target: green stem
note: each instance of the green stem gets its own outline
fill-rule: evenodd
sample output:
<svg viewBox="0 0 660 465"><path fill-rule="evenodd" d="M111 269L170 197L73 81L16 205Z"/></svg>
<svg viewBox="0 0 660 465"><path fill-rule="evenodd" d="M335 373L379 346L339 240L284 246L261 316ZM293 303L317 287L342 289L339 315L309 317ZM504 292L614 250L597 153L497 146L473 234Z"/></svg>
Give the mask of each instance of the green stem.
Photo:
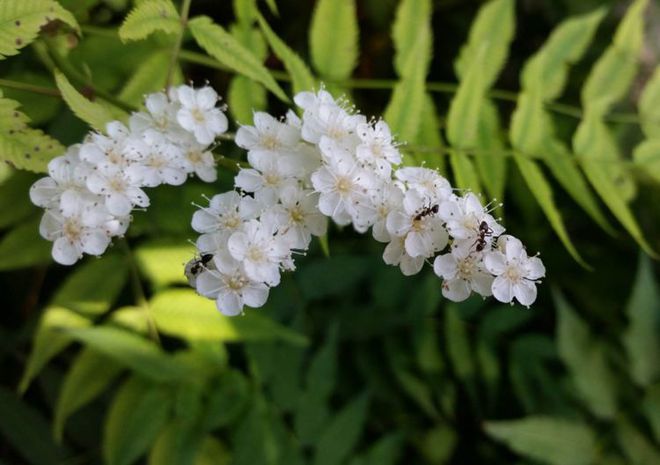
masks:
<svg viewBox="0 0 660 465"><path fill-rule="evenodd" d="M147 324L149 336L155 343L160 345L160 339L157 328L150 311L150 307L140 279L139 272L134 255L126 238L119 240L124 250L129 267L131 282L136 302L141 309L143 310Z"/></svg>
<svg viewBox="0 0 660 465"><path fill-rule="evenodd" d="M249 163L239 160L228 158L222 155L215 154L215 160L216 164L222 167L238 172L242 168L249 168Z"/></svg>
<svg viewBox="0 0 660 465"><path fill-rule="evenodd" d="M181 27L172 52L170 63L168 68L166 84L166 88L169 88L172 82L180 51L188 21L189 12L192 0L183 0L180 12L180 23Z"/></svg>
<svg viewBox="0 0 660 465"><path fill-rule="evenodd" d="M3 87L17 90L24 91L55 97L60 97L61 95L57 89L46 87L10 80L4 79L0 79L0 87Z"/></svg>

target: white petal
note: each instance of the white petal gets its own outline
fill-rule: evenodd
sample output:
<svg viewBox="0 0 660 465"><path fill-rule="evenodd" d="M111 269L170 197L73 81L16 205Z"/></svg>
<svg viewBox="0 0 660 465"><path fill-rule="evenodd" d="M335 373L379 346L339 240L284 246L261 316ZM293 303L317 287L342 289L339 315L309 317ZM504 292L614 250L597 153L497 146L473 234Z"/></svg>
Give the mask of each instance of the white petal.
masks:
<svg viewBox="0 0 660 465"><path fill-rule="evenodd" d="M243 289L242 294L245 305L254 308L258 308L264 305L267 300L269 293L269 288L264 285L248 285Z"/></svg>
<svg viewBox="0 0 660 465"><path fill-rule="evenodd" d="M494 297L499 301L505 303L509 303L513 298L513 291L512 286L510 281L499 275L493 282L491 288Z"/></svg>
<svg viewBox="0 0 660 465"><path fill-rule="evenodd" d="M513 290L515 297L520 304L527 306L531 305L536 299L537 295L537 290L535 285L532 281L524 280L524 279L513 285Z"/></svg>
<svg viewBox="0 0 660 465"><path fill-rule="evenodd" d="M63 265L73 265L82 256L82 252L78 243L70 242L66 237L61 237L54 241L52 252L52 256L55 261Z"/></svg>
<svg viewBox="0 0 660 465"><path fill-rule="evenodd" d="M235 177L235 185L243 190L247 192L255 192L263 186L263 178L261 174L256 170L252 169L241 169Z"/></svg>
<svg viewBox="0 0 660 465"><path fill-rule="evenodd" d="M218 309L222 313L227 316L235 316L241 314L243 310L243 302L240 296L235 292L232 291L219 294L216 301L216 305Z"/></svg>
<svg viewBox="0 0 660 465"><path fill-rule="evenodd" d="M111 194L106 197L105 205L110 213L117 216L123 216L128 215L131 211L133 206L129 198L122 194Z"/></svg>
<svg viewBox="0 0 660 465"><path fill-rule="evenodd" d="M205 270L197 277L196 284L197 293L209 298L216 298L223 287L223 282L221 276L218 272Z"/></svg>
<svg viewBox="0 0 660 465"><path fill-rule="evenodd" d="M239 231L232 234L228 241L227 247L230 253L233 258L239 261L244 261L246 253L248 248L249 242L248 236L243 232Z"/></svg>
<svg viewBox="0 0 660 465"><path fill-rule="evenodd" d="M420 233L413 231L406 235L405 244L405 251L412 257L428 257L432 255L435 250L428 234Z"/></svg>
<svg viewBox="0 0 660 465"><path fill-rule="evenodd" d="M542 262L538 257L531 257L527 262L525 268L527 273L526 278L533 280L539 279L545 276L545 271L546 273L545 267Z"/></svg>
<svg viewBox="0 0 660 465"><path fill-rule="evenodd" d="M491 273L497 276L503 273L506 268L507 264L506 257L500 252L495 251L485 254L483 262L486 269Z"/></svg>
<svg viewBox="0 0 660 465"><path fill-rule="evenodd" d="M86 235L82 240L82 248L84 252L90 255L96 255L94 256L102 255L105 251L110 243L110 239L107 234L99 231Z"/></svg>
<svg viewBox="0 0 660 465"><path fill-rule="evenodd" d="M442 284L442 292L443 296L452 301L457 302L461 302L465 300L469 297L471 293L471 289L469 283L462 279L451 279L447 280L444 280Z"/></svg>
<svg viewBox="0 0 660 465"><path fill-rule="evenodd" d="M435 258L433 265L433 269L435 274L440 277L447 279L453 279L456 275L458 271L456 258L450 253L441 255L440 255Z"/></svg>
<svg viewBox="0 0 660 465"><path fill-rule="evenodd" d="M29 195L32 203L42 208L46 207L58 199L61 189L52 177L44 177L35 182L31 187L29 191Z"/></svg>
<svg viewBox="0 0 660 465"><path fill-rule="evenodd" d="M412 257L404 254L401 259L400 266L401 271L404 276L411 276L417 274L422 269L424 262L424 257Z"/></svg>

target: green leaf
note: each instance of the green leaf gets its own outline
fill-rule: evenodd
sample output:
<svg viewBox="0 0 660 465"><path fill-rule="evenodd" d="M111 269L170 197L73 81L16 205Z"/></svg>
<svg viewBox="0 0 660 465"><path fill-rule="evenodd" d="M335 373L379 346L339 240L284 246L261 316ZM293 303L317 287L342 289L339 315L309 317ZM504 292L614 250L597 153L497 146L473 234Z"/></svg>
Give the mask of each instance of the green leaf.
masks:
<svg viewBox="0 0 660 465"><path fill-rule="evenodd" d="M236 121L242 124L250 124L253 119L253 112L265 110L267 103L267 98L265 90L261 85L243 76L235 76L230 83L227 95L229 109Z"/></svg>
<svg viewBox="0 0 660 465"><path fill-rule="evenodd" d="M423 54L422 42L411 51L411 57L409 63L411 71L395 85L390 101L384 113L384 118L400 140L412 143L416 142L422 120L425 98L425 82L426 72L423 68L423 62L426 58Z"/></svg>
<svg viewBox="0 0 660 465"><path fill-rule="evenodd" d="M211 386L211 390L208 396L208 400L203 412L201 420L202 427L207 431L211 431L221 427L226 426L234 422L245 409L250 399L249 385L244 376L236 370L227 370L220 377L218 381Z"/></svg>
<svg viewBox="0 0 660 465"><path fill-rule="evenodd" d="M282 62L292 79L293 93L296 94L303 91L309 91L317 87L316 81L306 64L287 44L278 37L270 27L264 18L259 14L257 18L260 27L269 44L273 51Z"/></svg>
<svg viewBox="0 0 660 465"><path fill-rule="evenodd" d="M452 304L447 306L445 313L445 335L447 346L448 355L457 376L465 382L469 382L475 373L475 365L464 321L460 318L457 306Z"/></svg>
<svg viewBox="0 0 660 465"><path fill-rule="evenodd" d="M246 48L220 26L213 23L211 19L205 16L199 16L189 22L190 29L195 39L200 46L218 61L236 72L262 84L285 103L289 101L286 95L269 72L250 50Z"/></svg>
<svg viewBox="0 0 660 465"><path fill-rule="evenodd" d="M505 155L505 148L501 136L502 130L499 116L497 108L490 100L486 100L483 105L480 113L478 117L478 142L479 150L475 151L476 154L475 161L479 176L482 180L488 194L495 199L502 199L504 196L504 191L506 180L507 158Z"/></svg>
<svg viewBox="0 0 660 465"><path fill-rule="evenodd" d="M605 354L604 348L594 337L590 332L587 324L580 319L565 299L559 292L554 292L554 298L559 314L559 319L557 333L557 342L560 357L566 365L579 395L586 403L589 409L598 417L608 419L613 418L617 412L616 386L614 377Z"/></svg>
<svg viewBox="0 0 660 465"><path fill-rule="evenodd" d="M657 66L652 76L646 84L639 99L639 111L642 122L641 124L645 134L648 138L652 138L656 139L660 138L658 131L660 124L660 66Z"/></svg>
<svg viewBox="0 0 660 465"><path fill-rule="evenodd" d="M193 465L198 454L202 442L204 438L200 436L193 421L173 420L163 428L156 440L149 454L148 465Z"/></svg>
<svg viewBox="0 0 660 465"><path fill-rule="evenodd" d="M424 100L421 117L420 125L416 139L417 143L426 148L438 150L418 151L412 150L408 148L409 153L404 155L408 155L412 157L411 165L415 166L419 166L423 164L432 169L436 169L442 174L446 173L445 160L443 153L443 142L440 129L440 119L437 113L436 107L430 94L427 92L424 96ZM407 163L404 157L404 164L408 164Z"/></svg>
<svg viewBox="0 0 660 465"><path fill-rule="evenodd" d="M213 340L229 342L242 341L258 341L279 340L296 345L304 345L308 342L305 337L298 333L280 325L268 317L259 315L256 310L239 317L228 317L221 314L215 306L215 302L197 295L191 290L171 290L157 294L151 302L151 313L160 331L170 335L182 337L189 340Z"/></svg>
<svg viewBox="0 0 660 465"><path fill-rule="evenodd" d="M153 283L156 288L162 288L172 284L186 284L187 280L184 274L184 264L193 257L194 251L194 247L179 240L162 239L146 242L138 247L135 252L136 261L142 273Z"/></svg>
<svg viewBox="0 0 660 465"><path fill-rule="evenodd" d="M508 48L513 37L515 28L514 7L514 0L492 0L481 7L471 27L468 42L461 50L455 64L455 68L459 77L465 80L471 69L477 67L481 71L480 78L484 89L488 89L495 81L506 61L508 54Z"/></svg>
<svg viewBox="0 0 660 465"><path fill-rule="evenodd" d="M359 49L358 38L358 27L355 0L319 0L316 4L311 23L309 34L311 59L314 66L322 78L339 81L349 78L357 63Z"/></svg>
<svg viewBox="0 0 660 465"><path fill-rule="evenodd" d="M593 432L586 426L578 422L555 417L531 416L519 420L505 421L492 421L485 424L485 432L495 439L505 443L516 452L524 456L540 462L555 465L592 465L596 457L596 442Z"/></svg>
<svg viewBox="0 0 660 465"><path fill-rule="evenodd" d="M229 465L231 461L231 457L230 452L225 445L213 436L209 435L203 438L201 446L195 461L193 465Z"/></svg>
<svg viewBox="0 0 660 465"><path fill-rule="evenodd" d="M32 380L52 358L67 347L71 342L71 338L60 329L63 328L82 328L92 324L89 320L74 312L65 308L57 307L47 307L38 324L33 341L33 347L31 352L24 372L19 385L19 392L24 393Z"/></svg>
<svg viewBox="0 0 660 465"><path fill-rule="evenodd" d="M128 276L128 265L124 257L117 255L109 255L99 259L91 259L76 269L59 288L51 301L52 305L64 307L90 317L103 314L109 310L123 288Z"/></svg>
<svg viewBox="0 0 660 465"><path fill-rule="evenodd" d="M628 459L631 465L652 465L660 463L660 451L651 444L632 424L625 420L618 423L617 430L618 440L624 453Z"/></svg>
<svg viewBox="0 0 660 465"><path fill-rule="evenodd" d="M538 165L533 161L521 156L514 156L515 160L520 172L528 187L543 210L548 220L567 250L576 261L586 268L590 268L588 264L584 261L579 253L571 241L563 221L561 214L554 201L552 189Z"/></svg>
<svg viewBox="0 0 660 465"><path fill-rule="evenodd" d="M432 33L430 24L432 13L432 6L430 0L403 0L398 6L392 32L392 37L395 49L394 66L397 73L401 78L413 73L422 75L425 80L432 57Z"/></svg>
<svg viewBox="0 0 660 465"><path fill-rule="evenodd" d="M268 407L262 396L258 396L250 401L250 408L243 416L240 422L233 428L235 432L233 440L233 449L232 464L239 465L250 465L254 464L269 465L275 465L277 462L278 445L275 440L274 433L268 418ZM259 447L254 446L259 443Z"/></svg>
<svg viewBox="0 0 660 465"><path fill-rule="evenodd" d="M118 364L112 359L85 347L71 365L65 376L58 398L55 410L54 429L54 434L59 442L62 438L64 425L68 417L102 393L107 387L121 372L122 366Z"/></svg>
<svg viewBox="0 0 660 465"><path fill-rule="evenodd" d="M560 96L565 86L570 66L580 60L586 51L592 39L606 12L605 8L600 8L589 13L567 19L554 29L542 48L531 58L526 63L522 73L522 88L540 96L544 101L551 101Z"/></svg>
<svg viewBox="0 0 660 465"><path fill-rule="evenodd" d="M56 1L52 0L22 0L20 1L4 1L0 3L0 61L6 57L18 54L20 49L27 46L36 39L42 27L52 21L59 20L79 31L79 26L74 16Z"/></svg>
<svg viewBox="0 0 660 465"><path fill-rule="evenodd" d="M129 465L146 452L164 425L169 415L172 401L171 394L166 387L147 382L136 377L132 377L123 384L115 396L106 417L105 421L102 448L105 461L108 465Z"/></svg>
<svg viewBox="0 0 660 465"><path fill-rule="evenodd" d="M98 326L82 329L68 329L64 331L66 335L111 358L119 363L152 380L162 382L180 379L184 379L191 374L189 368L168 355L152 342L131 332L110 326Z"/></svg>
<svg viewBox="0 0 660 465"><path fill-rule="evenodd" d="M626 313L629 323L622 336L622 341L627 353L630 372L632 379L640 386L647 387L660 377L660 366L658 362L660 358L660 292L653 270L651 260L642 254L639 261L639 265L632 292L626 307Z"/></svg>
<svg viewBox="0 0 660 465"><path fill-rule="evenodd" d="M0 182L0 228L6 228L26 220L30 215L39 211L37 207L33 205L26 194L35 180L34 175L21 171L12 171L9 178Z"/></svg>
<svg viewBox="0 0 660 465"><path fill-rule="evenodd" d="M458 440L455 430L446 425L442 424L429 429L420 439L420 449L424 456L430 464L442 464L447 463Z"/></svg>
<svg viewBox="0 0 660 465"><path fill-rule="evenodd" d="M15 394L4 387L0 386L0 432L3 438L3 445L10 446L31 465L61 465L71 454L67 450L60 448L52 441L47 421L37 409L18 398Z"/></svg>
<svg viewBox="0 0 660 465"><path fill-rule="evenodd" d="M150 35L156 31L161 31L171 34L180 33L182 26L178 13L170 0L147 0L137 4L128 14L118 31L120 39L124 42L143 39Z"/></svg>
<svg viewBox="0 0 660 465"><path fill-rule="evenodd" d="M651 427L656 443L660 444L660 384L656 384L648 389L645 394L642 406L643 406L643 411Z"/></svg>
<svg viewBox="0 0 660 465"><path fill-rule="evenodd" d="M660 139L647 139L640 143L635 149L633 153L633 158L635 165L639 167L642 172L658 182L660 182Z"/></svg>
<svg viewBox="0 0 660 465"><path fill-rule="evenodd" d="M0 271L2 271L25 268L37 265L46 264L51 261L51 252L52 243L41 238L38 233L40 219L36 218L12 229L0 239Z"/></svg>
<svg viewBox="0 0 660 465"><path fill-rule="evenodd" d="M83 121L87 123L93 128L99 131L103 132L107 123L116 119L111 111L106 107L97 102L93 102L89 100L82 95L72 86L64 75L58 71L55 71L55 80L64 100L74 113L77 116Z"/></svg>
<svg viewBox="0 0 660 465"><path fill-rule="evenodd" d="M594 65L582 89L582 101L586 111L600 116L604 115L613 104L625 96L638 69L638 57L642 46L644 26L644 14L647 4L647 0L636 0L629 8L617 29L613 42Z"/></svg>
<svg viewBox="0 0 660 465"><path fill-rule="evenodd" d="M30 119L18 109L20 103L3 97L0 91L0 160L5 161L18 168L35 172L46 172L48 163L53 157L63 154L65 149L58 141L38 130L31 128L27 125ZM6 1L3 5L9 4Z"/></svg>
<svg viewBox="0 0 660 465"><path fill-rule="evenodd" d="M162 70L168 69L170 62L170 51L157 51L148 56L139 64L121 90L117 97L122 101L132 104L137 107L142 105L146 94L160 91L165 88L167 79L167 73ZM180 68L176 67L178 72L173 81L174 84L183 82L183 78L180 72Z"/></svg>
<svg viewBox="0 0 660 465"><path fill-rule="evenodd" d="M404 441L403 435L398 432L394 432L382 437L372 445L365 455L365 465L393 465L400 463L400 459L403 452Z"/></svg>
<svg viewBox="0 0 660 465"><path fill-rule="evenodd" d="M363 431L369 404L369 394L363 393L341 409L330 422L319 438L316 448L314 458L313 465L339 465L344 462L358 443L360 437Z"/></svg>
<svg viewBox="0 0 660 465"><path fill-rule="evenodd" d="M621 166L616 163L620 158L616 153L616 144L605 125L596 113L587 113L578 128L573 141L574 151L580 156L580 160L589 181L608 207L644 251L653 257L657 257L657 253L653 250L646 240L626 201L625 197L621 194L621 181L617 182L621 173Z"/></svg>

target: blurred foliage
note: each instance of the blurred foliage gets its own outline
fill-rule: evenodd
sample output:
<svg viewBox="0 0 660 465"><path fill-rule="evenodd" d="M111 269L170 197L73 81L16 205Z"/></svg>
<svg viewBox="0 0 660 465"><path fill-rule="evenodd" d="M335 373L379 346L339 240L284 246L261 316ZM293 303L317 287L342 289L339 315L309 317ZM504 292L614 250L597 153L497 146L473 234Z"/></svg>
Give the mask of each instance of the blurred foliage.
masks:
<svg viewBox="0 0 660 465"><path fill-rule="evenodd" d="M401 0L236 1L103 0L0 0L0 157L15 167L0 166L0 281L4 302L0 323L0 464L63 464L154 465L267 464L358 465L476 463L651 465L660 463L660 290L655 263L647 256L660 250L659 100L660 8L644 1L554 0ZM348 230L332 230L328 258L318 245L297 260L298 271L285 277L264 308L236 318L224 317L186 286L182 265L192 254L191 203L231 187L233 173L222 167L215 186L195 182L150 190L152 207L136 214L128 236L101 259L89 258L71 269L51 264L49 243L38 237L39 210L29 203L28 189L44 166L65 145L80 141L86 131L139 106L144 94L161 88L168 82L208 81L226 96L233 119L249 124L253 108L284 112L293 93L322 80L332 92L345 93L365 114L384 115L406 145L407 162L437 167L459 186L505 199L506 226L543 256L549 274L531 311L475 299L459 305L446 302L430 269L410 279L381 263L381 246ZM242 155L225 142L216 151L232 160ZM190 28L181 29L181 4L190 6ZM180 38L179 61L170 60ZM16 21L23 21L21 36L15 36Z"/></svg>

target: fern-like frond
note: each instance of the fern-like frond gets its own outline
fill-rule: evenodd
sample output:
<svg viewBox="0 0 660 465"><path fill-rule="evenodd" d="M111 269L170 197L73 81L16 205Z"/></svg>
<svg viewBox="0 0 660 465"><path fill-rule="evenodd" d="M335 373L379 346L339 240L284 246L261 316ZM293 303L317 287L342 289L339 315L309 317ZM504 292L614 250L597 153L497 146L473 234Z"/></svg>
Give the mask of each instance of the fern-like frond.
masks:
<svg viewBox="0 0 660 465"><path fill-rule="evenodd" d="M209 18L205 16L198 16L188 23L193 36L199 45L222 64L239 73L262 84L274 94L283 101L287 102L289 99L270 73L256 56L233 37L223 28L215 23Z"/></svg>
<svg viewBox="0 0 660 465"><path fill-rule="evenodd" d="M119 36L124 42L144 39L156 31L160 31L172 34L179 32L182 28L178 13L170 0L148 0L138 4L128 15L119 29Z"/></svg>
<svg viewBox="0 0 660 465"><path fill-rule="evenodd" d="M349 78L357 63L359 49L358 44L358 27L355 0L319 0L316 4L310 30L310 49L312 62L322 78L337 80Z"/></svg>
<svg viewBox="0 0 660 465"><path fill-rule="evenodd" d="M30 44L38 35L42 27L53 20L60 20L79 32L79 26L74 16L57 2L53 0L2 0L0 4L0 61L6 57L18 54L20 49Z"/></svg>
<svg viewBox="0 0 660 465"><path fill-rule="evenodd" d="M3 97L0 92L0 160L10 163L17 168L37 172L45 172L49 161L54 157L64 153L64 147L56 140L37 129L33 129L28 126L29 118L19 110L19 103Z"/></svg>

